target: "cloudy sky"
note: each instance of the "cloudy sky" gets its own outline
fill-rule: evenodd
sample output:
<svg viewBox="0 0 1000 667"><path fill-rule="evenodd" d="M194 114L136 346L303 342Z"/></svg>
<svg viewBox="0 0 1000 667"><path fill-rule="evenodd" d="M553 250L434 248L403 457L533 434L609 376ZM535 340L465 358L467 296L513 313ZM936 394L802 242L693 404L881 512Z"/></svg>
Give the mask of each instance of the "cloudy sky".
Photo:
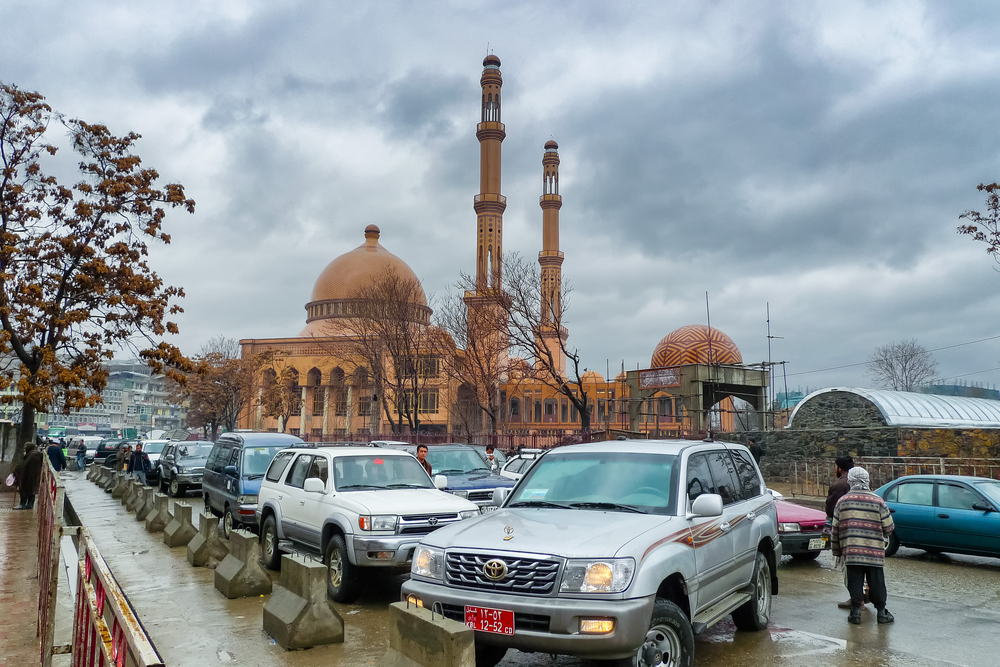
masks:
<svg viewBox="0 0 1000 667"><path fill-rule="evenodd" d="M487 47L502 59L504 82L505 247L534 257L540 247L540 160L546 139L560 143L563 271L575 287L566 324L591 369L646 366L658 339L679 326L705 322L705 292L710 294L712 324L733 337L747 362L767 360L766 303L770 304L773 360L787 360L788 388L868 384L861 366L810 372L862 362L879 343L912 338L935 351L942 376L1000 385L1000 340L958 345L999 335L1000 275L982 246L956 233L959 213L984 205L975 185L1000 179L1000 40L1000 9L994 3L498 2L50 2L39 0L5 8L0 80L42 92L64 114L143 134L138 153L168 181L182 183L197 202L197 214L172 213L166 224L174 243L154 250L153 263L167 282L186 288L179 344L191 354L215 334L238 338L294 335L302 328L313 282L328 261L362 243L365 225L378 224L384 246L410 263L429 293L442 297L461 271L474 271L478 163L479 75Z"/></svg>

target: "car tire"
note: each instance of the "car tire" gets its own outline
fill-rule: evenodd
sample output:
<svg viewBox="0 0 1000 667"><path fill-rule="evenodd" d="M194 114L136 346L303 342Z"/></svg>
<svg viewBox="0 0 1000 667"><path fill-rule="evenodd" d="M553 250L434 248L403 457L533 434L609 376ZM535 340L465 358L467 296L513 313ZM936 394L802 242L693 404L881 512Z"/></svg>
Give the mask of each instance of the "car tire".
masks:
<svg viewBox="0 0 1000 667"><path fill-rule="evenodd" d="M809 551L811 552L796 553L791 555L794 560L803 561L809 561L816 560L822 552L820 551Z"/></svg>
<svg viewBox="0 0 1000 667"><path fill-rule="evenodd" d="M222 519L220 523L220 532L222 536L228 539L230 536L231 531L239 527L239 522L233 511L232 506L226 506Z"/></svg>
<svg viewBox="0 0 1000 667"><path fill-rule="evenodd" d="M895 533L891 533L889 537L887 546L885 550L885 556L890 557L894 556L897 552L900 545L898 538Z"/></svg>
<svg viewBox="0 0 1000 667"><path fill-rule="evenodd" d="M168 489L166 476L161 473L158 483L159 491L162 493L167 493Z"/></svg>
<svg viewBox="0 0 1000 667"><path fill-rule="evenodd" d="M765 629L768 624L771 611L771 579L770 566L765 554L757 551L751 581L751 599L732 613L732 618L737 629L747 631L757 631Z"/></svg>
<svg viewBox="0 0 1000 667"><path fill-rule="evenodd" d="M204 514L209 515L214 515L214 512L212 510L209 495L206 493L203 494L204 508Z"/></svg>
<svg viewBox="0 0 1000 667"><path fill-rule="evenodd" d="M262 526L260 534L261 552L261 562L264 567L268 569L277 571L280 567L281 553L278 547L278 539L276 521L275 517L269 514L265 519Z"/></svg>
<svg viewBox="0 0 1000 667"><path fill-rule="evenodd" d="M476 667L495 667L505 656L508 648L495 646L478 644L475 645L475 661Z"/></svg>
<svg viewBox="0 0 1000 667"><path fill-rule="evenodd" d="M342 603L350 603L357 599L360 593L360 574L358 567L350 563L345 540L342 535L334 535L328 542L324 556L324 561L327 566L327 589L330 599Z"/></svg>
<svg viewBox="0 0 1000 667"><path fill-rule="evenodd" d="M176 477L175 477L170 480L169 485L169 494L171 497L178 498L184 496L186 492L185 486L178 481Z"/></svg>
<svg viewBox="0 0 1000 667"><path fill-rule="evenodd" d="M651 667L658 664L669 665L673 667L690 667L693 663L695 648L693 631L689 619L680 607L667 599L659 598L655 601L645 641L632 656L619 660L601 661L602 664L617 667Z"/></svg>

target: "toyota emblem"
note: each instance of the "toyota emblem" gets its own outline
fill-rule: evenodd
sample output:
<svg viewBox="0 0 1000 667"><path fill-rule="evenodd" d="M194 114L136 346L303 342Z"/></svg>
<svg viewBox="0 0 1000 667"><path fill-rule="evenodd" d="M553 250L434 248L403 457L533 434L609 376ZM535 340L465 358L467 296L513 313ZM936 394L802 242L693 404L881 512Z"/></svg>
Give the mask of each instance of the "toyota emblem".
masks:
<svg viewBox="0 0 1000 667"><path fill-rule="evenodd" d="M483 569L483 573L486 578L492 581L498 581L503 579L507 573L507 567L504 561L499 559L491 559L484 564Z"/></svg>
<svg viewBox="0 0 1000 667"><path fill-rule="evenodd" d="M438 517L430 517L428 520L429 525L433 526L437 525L438 521Z"/></svg>

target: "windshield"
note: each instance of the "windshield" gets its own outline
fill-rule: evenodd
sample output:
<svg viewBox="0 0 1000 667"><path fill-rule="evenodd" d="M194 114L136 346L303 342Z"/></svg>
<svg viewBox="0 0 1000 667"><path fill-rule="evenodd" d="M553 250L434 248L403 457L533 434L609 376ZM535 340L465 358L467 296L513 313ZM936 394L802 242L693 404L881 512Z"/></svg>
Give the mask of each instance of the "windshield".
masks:
<svg viewBox="0 0 1000 667"><path fill-rule="evenodd" d="M207 459L213 447L211 442L206 444L196 444L180 445L178 448L178 456L182 459Z"/></svg>
<svg viewBox="0 0 1000 667"><path fill-rule="evenodd" d="M531 467L506 507L540 506L588 509L631 511L658 514L675 514L677 464L675 456L659 454L641 454L621 452L589 452L551 455L542 458Z"/></svg>
<svg viewBox="0 0 1000 667"><path fill-rule="evenodd" d="M149 454L157 454L161 453L166 444L165 442L162 443L151 442L143 444L143 451Z"/></svg>
<svg viewBox="0 0 1000 667"><path fill-rule="evenodd" d="M432 447L428 450L427 460L431 465L433 474L459 474L474 471L490 472L483 459L475 450L467 449L436 450Z"/></svg>
<svg viewBox="0 0 1000 667"><path fill-rule="evenodd" d="M425 470L417 460L409 456L387 456L376 454L338 457L334 459L334 478L336 489L340 491L351 490L414 488L434 488Z"/></svg>
<svg viewBox="0 0 1000 667"><path fill-rule="evenodd" d="M976 483L976 488L990 498L995 504L1000 505L1000 481L993 481L989 482Z"/></svg>
<svg viewBox="0 0 1000 667"><path fill-rule="evenodd" d="M266 471L277 452L286 447L286 444L269 446L249 447L244 449L242 462L243 474L247 476L262 476Z"/></svg>

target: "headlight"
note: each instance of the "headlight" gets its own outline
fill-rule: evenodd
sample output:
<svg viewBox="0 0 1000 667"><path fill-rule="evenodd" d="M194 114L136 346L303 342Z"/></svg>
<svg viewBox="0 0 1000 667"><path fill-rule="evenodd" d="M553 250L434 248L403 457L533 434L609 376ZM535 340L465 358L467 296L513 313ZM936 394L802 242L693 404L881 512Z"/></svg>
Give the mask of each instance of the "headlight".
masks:
<svg viewBox="0 0 1000 667"><path fill-rule="evenodd" d="M185 471L183 467L179 466L178 465L175 469L177 474L183 474Z"/></svg>
<svg viewBox="0 0 1000 667"><path fill-rule="evenodd" d="M411 574L415 575L439 580L443 579L444 563L444 550L422 545L418 545L415 551L411 568Z"/></svg>
<svg viewBox="0 0 1000 667"><path fill-rule="evenodd" d="M588 560L568 560L560 587L560 592L607 593L621 592L628 588L634 572L635 563L632 558L621 558L592 561Z"/></svg>
<svg viewBox="0 0 1000 667"><path fill-rule="evenodd" d="M468 498L468 491L462 490L453 490L455 491L450 491L450 493L457 496L457 497L464 498Z"/></svg>
<svg viewBox="0 0 1000 667"><path fill-rule="evenodd" d="M241 504L256 504L258 501L258 495L238 495L238 502Z"/></svg>
<svg viewBox="0 0 1000 667"><path fill-rule="evenodd" d="M801 532L801 527L799 523L779 523L778 528L779 532Z"/></svg>
<svg viewBox="0 0 1000 667"><path fill-rule="evenodd" d="M480 515L481 511L478 509L474 510L467 510L459 512L461 520L467 519L475 517Z"/></svg>
<svg viewBox="0 0 1000 667"><path fill-rule="evenodd" d="M371 531L394 531L396 527L397 515L377 515L375 516L360 516L358 524L362 530Z"/></svg>

